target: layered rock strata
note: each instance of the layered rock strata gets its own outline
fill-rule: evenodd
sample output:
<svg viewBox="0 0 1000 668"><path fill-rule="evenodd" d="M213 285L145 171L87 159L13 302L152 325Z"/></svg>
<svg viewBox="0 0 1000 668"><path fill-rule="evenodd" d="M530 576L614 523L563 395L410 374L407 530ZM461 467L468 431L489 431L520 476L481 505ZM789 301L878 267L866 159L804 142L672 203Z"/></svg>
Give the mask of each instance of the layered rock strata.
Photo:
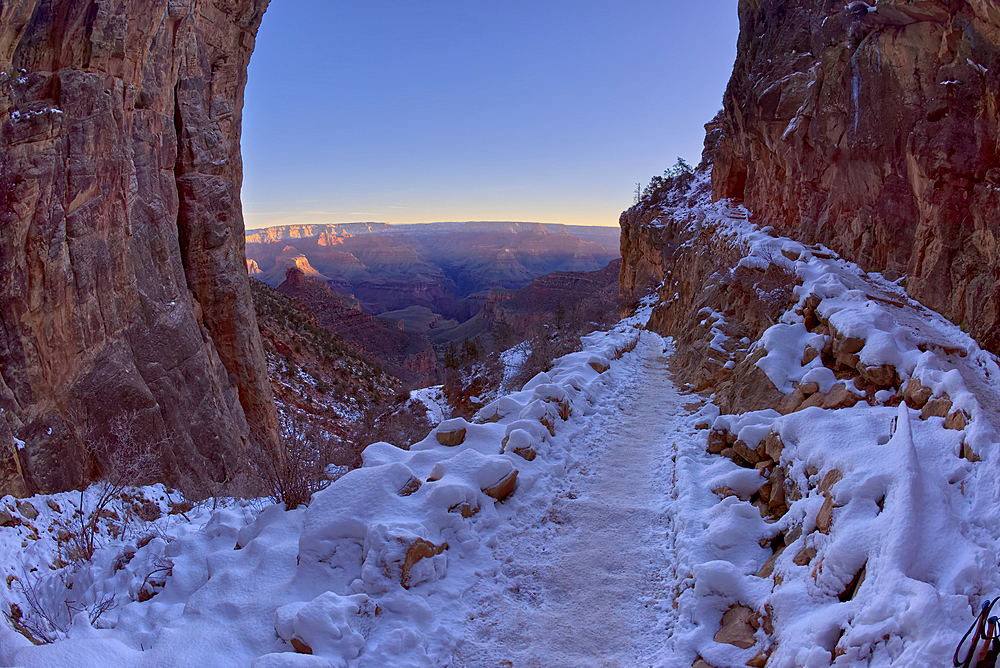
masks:
<svg viewBox="0 0 1000 668"><path fill-rule="evenodd" d="M240 193L242 170L239 144L246 69L266 0L14 0L0 3L0 377L0 408L21 448L5 448L0 492L52 491L82 484L108 464L95 454L108 439L108 422L122 411L137 411L138 440L159 444L165 479L191 488L232 478L252 440L266 446L277 442L277 420L248 287Z"/></svg>
<svg viewBox="0 0 1000 668"><path fill-rule="evenodd" d="M713 195L743 200L758 221L794 238L824 244L866 268L901 278L911 295L965 327L992 352L1000 351L1000 274L997 269L1000 216L1000 3L990 0L955 3L942 0L802 3L782 0L740 1L741 28L737 59L719 123L712 126L721 140L714 148Z"/></svg>
<svg viewBox="0 0 1000 668"><path fill-rule="evenodd" d="M286 280L277 287L278 292L299 301L316 315L320 327L343 338L359 353L384 365L388 371L409 385L422 386L435 382L439 375L437 355L426 334L404 331L393 323L364 313L359 304L334 291L323 281L306 275L295 266L286 270Z"/></svg>

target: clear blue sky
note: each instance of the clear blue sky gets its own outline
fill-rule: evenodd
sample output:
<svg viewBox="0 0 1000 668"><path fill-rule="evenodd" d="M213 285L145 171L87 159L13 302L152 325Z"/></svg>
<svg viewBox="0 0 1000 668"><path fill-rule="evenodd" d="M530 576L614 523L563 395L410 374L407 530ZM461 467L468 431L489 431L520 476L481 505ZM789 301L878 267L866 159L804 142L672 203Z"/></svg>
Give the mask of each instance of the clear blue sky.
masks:
<svg viewBox="0 0 1000 668"><path fill-rule="evenodd" d="M292 223L370 221L395 223L480 220L529 221L616 225L621 211L631 205L635 185L671 166L679 155L694 164L700 159L705 124L717 111L733 65L738 28L737 0L658 1L466 0L272 0L262 23L251 62L245 102L242 146L244 159L243 205L248 228Z"/></svg>

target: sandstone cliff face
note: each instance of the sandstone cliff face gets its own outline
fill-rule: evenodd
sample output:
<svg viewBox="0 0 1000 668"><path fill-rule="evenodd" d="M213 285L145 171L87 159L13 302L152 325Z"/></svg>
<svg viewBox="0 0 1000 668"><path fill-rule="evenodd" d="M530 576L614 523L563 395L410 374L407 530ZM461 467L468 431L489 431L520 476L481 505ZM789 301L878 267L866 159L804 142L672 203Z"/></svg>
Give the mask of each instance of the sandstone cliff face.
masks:
<svg viewBox="0 0 1000 668"><path fill-rule="evenodd" d="M242 172L239 143L245 70L267 0L13 0L0 3L0 388L0 408L24 448L3 453L5 470L0 492L51 491L76 485L101 466L89 447L106 437L108 421L121 411L138 411L142 439L165 442L161 452L167 480L193 487L210 479L221 482L232 476L251 438L270 445L277 437L277 421L247 282L240 191Z"/></svg>
<svg viewBox="0 0 1000 668"><path fill-rule="evenodd" d="M905 274L909 294L966 327L990 350L1000 351L1000 280L997 237L1000 232L1000 142L998 114L1000 82L1000 4L994 0L959 2L936 0L861 2L794 2L790 0L741 0L739 7L741 25L736 66L724 100L721 140L715 153L713 196L743 199L757 222L804 241L822 242L868 269L885 271L890 277Z"/></svg>

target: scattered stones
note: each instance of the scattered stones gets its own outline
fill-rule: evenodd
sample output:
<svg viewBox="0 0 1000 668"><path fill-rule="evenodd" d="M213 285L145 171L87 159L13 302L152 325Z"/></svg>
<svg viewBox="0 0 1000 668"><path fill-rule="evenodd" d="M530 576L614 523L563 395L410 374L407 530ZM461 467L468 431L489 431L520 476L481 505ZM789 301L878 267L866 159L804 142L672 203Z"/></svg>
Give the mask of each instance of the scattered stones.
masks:
<svg viewBox="0 0 1000 668"><path fill-rule="evenodd" d="M827 493L823 504L817 516L816 522L817 530L828 535L832 521L832 511L834 506L832 497Z"/></svg>
<svg viewBox="0 0 1000 668"><path fill-rule="evenodd" d="M793 563L800 566L805 566L809 564L817 554L817 549L810 547L806 547L799 551L793 560Z"/></svg>
<svg viewBox="0 0 1000 668"><path fill-rule="evenodd" d="M780 460L783 449L783 443L778 435L772 432L768 434L764 442L766 455L775 462L779 462Z"/></svg>
<svg viewBox="0 0 1000 668"><path fill-rule="evenodd" d="M405 559L402 565L400 585L409 590L409 573L411 569L419 560L441 554L444 550L448 549L448 543L443 543L440 545L436 545L422 538L417 538L410 546L407 550Z"/></svg>
<svg viewBox="0 0 1000 668"><path fill-rule="evenodd" d="M773 619L773 608L770 603L766 603L763 612L760 616L760 626L768 636L774 636ZM776 575L776 581L778 578Z"/></svg>
<svg viewBox="0 0 1000 668"><path fill-rule="evenodd" d="M749 668L765 668L770 654L765 650L763 648L757 655L745 664Z"/></svg>
<svg viewBox="0 0 1000 668"><path fill-rule="evenodd" d="M457 446L464 442L467 432L466 427L451 423L459 423L464 424L464 420L459 419L457 420L449 420L442 422L436 435L437 440L441 445L451 447Z"/></svg>
<svg viewBox="0 0 1000 668"><path fill-rule="evenodd" d="M461 504L457 504L449 508L449 512L460 512L463 518L471 518L479 512L479 508L477 507L473 508L469 503L465 503Z"/></svg>
<svg viewBox="0 0 1000 668"><path fill-rule="evenodd" d="M821 352L818 350L808 345L805 349L801 362L802 367L807 365L820 356Z"/></svg>
<svg viewBox="0 0 1000 668"><path fill-rule="evenodd" d="M827 493L832 487L836 483L843 479L843 475L838 469L831 469L823 478L818 486L818 490L822 493Z"/></svg>
<svg viewBox="0 0 1000 668"><path fill-rule="evenodd" d="M757 642L754 636L756 629L754 624L755 614L753 610L743 605L735 605L726 612L722 619L722 627L714 637L714 641L721 644L730 644L745 650L751 647Z"/></svg>
<svg viewBox="0 0 1000 668"><path fill-rule="evenodd" d="M918 410L922 409L928 401L932 395L932 389L922 385L919 379L913 378L907 384L904 389L904 399L909 407Z"/></svg>
<svg viewBox="0 0 1000 668"><path fill-rule="evenodd" d="M726 433L715 429L709 432L707 450L711 454L721 454L727 447Z"/></svg>
<svg viewBox="0 0 1000 668"><path fill-rule="evenodd" d="M770 482L766 482L760 487L759 492L761 500L765 503L765 506L770 499L772 486Z"/></svg>
<svg viewBox="0 0 1000 668"><path fill-rule="evenodd" d="M62 513L61 509L57 502L52 499L47 499L46 503L50 509L57 513Z"/></svg>
<svg viewBox="0 0 1000 668"><path fill-rule="evenodd" d="M777 560L787 547L786 545L780 545L774 553L768 559L764 564L756 576L762 578L768 578L773 572L775 564Z"/></svg>
<svg viewBox="0 0 1000 668"><path fill-rule="evenodd" d="M750 448L743 440L737 440L733 445L733 450L742 458L749 463L755 465L762 460L761 458L755 450Z"/></svg>
<svg viewBox="0 0 1000 668"><path fill-rule="evenodd" d="M400 496L409 496L415 493L422 485L421 481L412 476L398 492Z"/></svg>
<svg viewBox="0 0 1000 668"><path fill-rule="evenodd" d="M896 385L896 370L894 366L889 364L879 365L867 365L863 363L858 363L856 368L862 379L873 385L879 389L887 389Z"/></svg>
<svg viewBox="0 0 1000 668"><path fill-rule="evenodd" d="M290 643L297 653L302 654L307 654L311 655L313 651L311 647L301 640L295 637L291 637Z"/></svg>
<svg viewBox="0 0 1000 668"><path fill-rule="evenodd" d="M808 396L817 393L819 390L819 384L816 382L807 382L799 385L798 388L804 394L802 395Z"/></svg>
<svg viewBox="0 0 1000 668"><path fill-rule="evenodd" d="M791 394L785 396L778 404L775 408L783 415L798 411L807 397L800 386L797 386Z"/></svg>
<svg viewBox="0 0 1000 668"><path fill-rule="evenodd" d="M965 459L973 463L980 462L981 458L977 455L967 443L963 442L962 447L962 452L961 456Z"/></svg>
<svg viewBox="0 0 1000 668"><path fill-rule="evenodd" d="M786 496L784 482L785 482L784 473L780 468L775 468L769 479L770 486L770 493L768 503L768 508L774 513L783 512L782 509L785 505Z"/></svg>
<svg viewBox="0 0 1000 668"><path fill-rule="evenodd" d="M532 461L537 457L537 452L533 448L529 447L522 447L520 448L516 448L513 452L527 461Z"/></svg>
<svg viewBox="0 0 1000 668"><path fill-rule="evenodd" d="M824 398L821 405L825 409L839 409L852 407L863 399L858 395L850 391L844 383L837 383ZM818 394L812 396L822 396Z"/></svg>
<svg viewBox="0 0 1000 668"><path fill-rule="evenodd" d="M6 527L15 524L15 520L11 513L6 510L0 510L0 527Z"/></svg>
<svg viewBox="0 0 1000 668"><path fill-rule="evenodd" d="M748 501L749 497L745 494L741 495L736 491L728 487L721 487L711 490L718 496L722 499L729 497L734 497L738 498L742 501Z"/></svg>
<svg viewBox="0 0 1000 668"><path fill-rule="evenodd" d="M602 374L610 369L610 365L602 363L598 361L592 361L588 364L599 374Z"/></svg>
<svg viewBox="0 0 1000 668"><path fill-rule="evenodd" d="M848 584L845 589L838 597L841 602L846 602L853 599L865 579L867 562L859 569L859 570Z"/></svg>
<svg viewBox="0 0 1000 668"><path fill-rule="evenodd" d="M832 342L834 356L849 355L853 355L859 353L864 347L865 343L865 339L854 337L847 337L835 332Z"/></svg>

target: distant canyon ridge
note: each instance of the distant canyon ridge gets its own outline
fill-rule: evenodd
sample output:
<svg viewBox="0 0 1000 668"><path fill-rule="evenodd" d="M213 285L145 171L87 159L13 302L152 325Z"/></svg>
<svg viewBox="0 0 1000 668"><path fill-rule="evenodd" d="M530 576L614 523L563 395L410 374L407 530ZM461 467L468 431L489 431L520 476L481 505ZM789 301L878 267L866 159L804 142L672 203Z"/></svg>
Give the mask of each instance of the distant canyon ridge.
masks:
<svg viewBox="0 0 1000 668"><path fill-rule="evenodd" d="M283 282L288 267L298 267L304 274L327 282L337 292L354 295L364 310L374 315L421 305L448 319L466 320L480 310L485 291L492 289L520 289L537 277L555 271L591 271L600 269L619 256L620 228L513 222L470 222L399 225L366 223L285 226L246 231L248 274L275 288Z"/></svg>
<svg viewBox="0 0 1000 668"><path fill-rule="evenodd" d="M471 222L400 225L364 223L282 226L246 232L247 267L249 275L308 305L325 328L339 335L408 384L434 382L439 378L438 354L448 344L478 337L489 340L498 320L515 335L525 336L535 323L552 318L556 306L571 311L588 299L603 312L617 312L617 264L609 272L606 267L619 258L619 228L514 222Z"/></svg>

